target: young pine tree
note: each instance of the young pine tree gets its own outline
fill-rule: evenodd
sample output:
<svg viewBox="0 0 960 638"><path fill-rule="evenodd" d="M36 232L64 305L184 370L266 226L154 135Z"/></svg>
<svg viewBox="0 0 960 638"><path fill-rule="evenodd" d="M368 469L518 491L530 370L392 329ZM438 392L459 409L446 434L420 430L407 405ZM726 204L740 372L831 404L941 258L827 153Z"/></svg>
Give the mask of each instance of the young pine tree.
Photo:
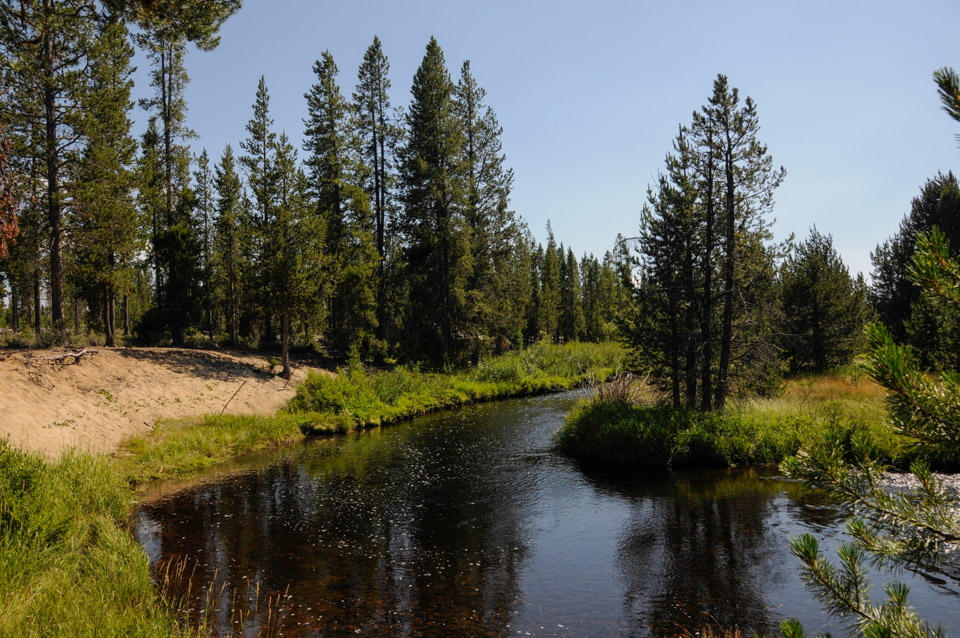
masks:
<svg viewBox="0 0 960 638"><path fill-rule="evenodd" d="M391 190L395 183L393 150L396 146L398 131L390 115L389 91L391 84L389 77L389 61L383 52L380 40L375 36L372 44L368 47L358 72L358 82L353 95L353 107L356 118L356 131L360 146L359 160L369 168L364 188L371 203L375 221L374 231L378 263L376 287L377 303L377 338L382 341L385 337L387 313L387 279L385 274L388 240L389 212L391 208Z"/></svg>
<svg viewBox="0 0 960 638"><path fill-rule="evenodd" d="M226 326L231 345L235 347L239 344L241 285L241 274L245 269L245 255L242 249L244 231L242 227L245 217L243 206L243 189L241 181L237 173L232 148L227 144L218 167L214 171L213 185L216 193L216 218L214 229L213 269L215 285L222 293L226 308Z"/></svg>

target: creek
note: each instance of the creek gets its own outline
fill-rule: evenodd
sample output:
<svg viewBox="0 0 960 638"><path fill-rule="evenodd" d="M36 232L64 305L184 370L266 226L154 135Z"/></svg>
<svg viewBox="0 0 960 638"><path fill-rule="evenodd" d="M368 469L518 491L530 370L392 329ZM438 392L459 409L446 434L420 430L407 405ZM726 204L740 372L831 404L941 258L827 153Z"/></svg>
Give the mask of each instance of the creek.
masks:
<svg viewBox="0 0 960 638"><path fill-rule="evenodd" d="M799 563L789 552L790 538L811 531L830 554L844 537L844 518L824 499L769 469L755 468L647 474L585 467L552 451L550 439L582 392L488 403L434 414L399 425L338 438L319 439L246 457L188 484L162 484L147 495L134 517L134 530L159 576L179 565L190 618L196 624L204 613L223 635L250 636L281 621L283 636L605 636L692 635L706 625L776 635L780 620L797 616L811 636L826 630L844 635L843 625L825 615L800 580ZM879 603L881 584L894 577L911 585L911 599L922 616L942 623L948 633L960 634L960 599L956 584L884 572L874 578L873 598Z"/></svg>

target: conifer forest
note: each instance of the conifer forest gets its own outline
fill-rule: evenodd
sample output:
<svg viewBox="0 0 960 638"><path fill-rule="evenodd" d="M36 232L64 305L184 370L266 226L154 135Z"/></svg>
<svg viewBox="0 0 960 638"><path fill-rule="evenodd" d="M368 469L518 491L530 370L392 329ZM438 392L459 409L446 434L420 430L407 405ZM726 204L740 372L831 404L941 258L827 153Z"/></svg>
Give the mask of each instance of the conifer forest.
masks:
<svg viewBox="0 0 960 638"><path fill-rule="evenodd" d="M960 633L960 185L938 148L960 129L960 79L935 36L960 12L944 4L936 22L910 6L772 7L746 1L685 7L624 2L488 3L471 7L427 1L338 5L256 0L0 0L0 636L631 636L939 638ZM210 66L197 88L190 73L233 41L244 45ZM251 80L240 105L238 70Z"/></svg>

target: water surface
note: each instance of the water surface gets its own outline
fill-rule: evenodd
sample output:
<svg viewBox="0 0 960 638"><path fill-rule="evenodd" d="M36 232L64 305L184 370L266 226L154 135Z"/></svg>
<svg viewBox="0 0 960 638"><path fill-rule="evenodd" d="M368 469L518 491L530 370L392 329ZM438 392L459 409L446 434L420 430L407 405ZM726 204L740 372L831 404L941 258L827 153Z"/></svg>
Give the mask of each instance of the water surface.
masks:
<svg viewBox="0 0 960 638"><path fill-rule="evenodd" d="M804 531L816 534L830 551L841 540L843 519L825 501L769 470L750 469L662 474L604 473L553 453L550 439L580 394L567 394L500 402L435 414L393 427L335 439L320 440L247 458L194 486L164 486L148 497L136 515L135 530L156 568L178 561L189 565L192 595L201 600L210 582L227 592L215 606L214 620L227 635L257 635L257 628L276 626L278 597L284 636L619 636L686 635L708 625L774 634L781 619L793 616L804 621L809 635L843 627L825 616L799 580L798 561L789 554L789 539ZM960 634L960 597L944 584L901 575L912 586L912 597L921 613ZM204 603L197 599L190 616L197 622ZM229 609L248 609L241 620Z"/></svg>

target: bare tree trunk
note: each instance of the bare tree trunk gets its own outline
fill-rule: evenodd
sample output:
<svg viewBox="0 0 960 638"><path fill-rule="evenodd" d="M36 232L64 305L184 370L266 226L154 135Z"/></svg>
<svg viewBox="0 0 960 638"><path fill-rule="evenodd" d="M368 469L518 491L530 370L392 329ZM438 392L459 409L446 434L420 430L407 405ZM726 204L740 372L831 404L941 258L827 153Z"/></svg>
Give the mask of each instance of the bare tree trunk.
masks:
<svg viewBox="0 0 960 638"><path fill-rule="evenodd" d="M11 277L11 327L14 333L20 333L19 318L19 301L16 282Z"/></svg>
<svg viewBox="0 0 960 638"><path fill-rule="evenodd" d="M106 337L105 344L108 347L116 347L115 331L114 297L112 287L108 284L105 288L104 320L105 332Z"/></svg>
<svg viewBox="0 0 960 638"><path fill-rule="evenodd" d="M708 160L706 175L706 207L705 214L706 218L704 260L704 282L702 320L702 330L703 353L701 384L701 410L710 411L712 407L713 389L711 375L712 358L713 296L712 284L713 270L714 216L714 203L713 150L710 146L712 142L712 137L708 142Z"/></svg>
<svg viewBox="0 0 960 638"><path fill-rule="evenodd" d="M281 336L282 348L282 368L280 376L285 379L289 379L291 375L291 371L289 361L289 311L285 308L282 313L282 332Z"/></svg>
<svg viewBox="0 0 960 638"><path fill-rule="evenodd" d="M37 337L39 337L42 327L41 304L40 273L34 273L34 326Z"/></svg>
<svg viewBox="0 0 960 638"><path fill-rule="evenodd" d="M123 311L124 333L125 335L129 335L130 331L129 310L129 292L125 289L123 297Z"/></svg>

